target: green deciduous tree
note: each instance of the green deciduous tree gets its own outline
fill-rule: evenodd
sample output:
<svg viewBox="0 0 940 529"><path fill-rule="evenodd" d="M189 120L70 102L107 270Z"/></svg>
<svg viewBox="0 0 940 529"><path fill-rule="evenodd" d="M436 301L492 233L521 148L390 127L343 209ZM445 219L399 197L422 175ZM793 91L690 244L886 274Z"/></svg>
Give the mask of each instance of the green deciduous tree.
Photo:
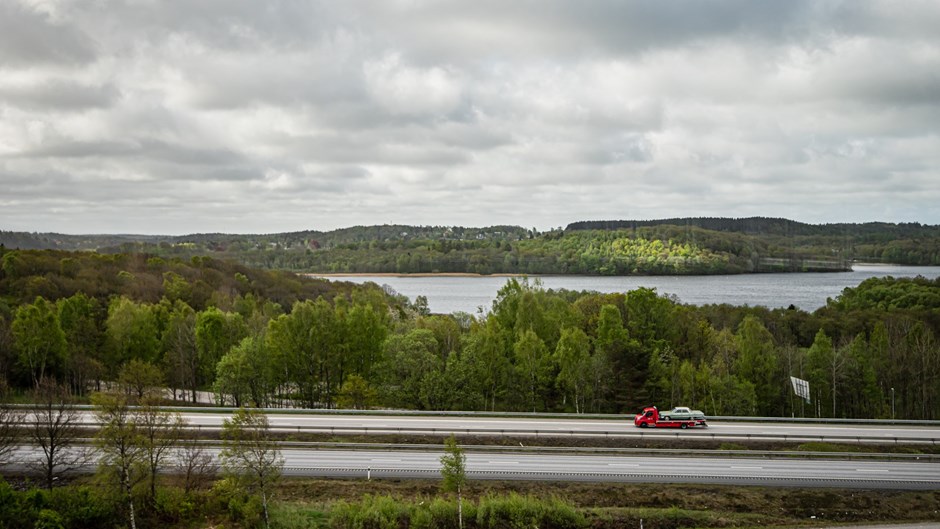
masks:
<svg viewBox="0 0 940 529"><path fill-rule="evenodd" d="M836 417L838 392L845 366L846 353L844 348L837 348L833 346L832 341L822 328L817 334L812 345L807 353L806 359L809 375L810 388L816 388L814 392L817 412L823 416ZM832 403L828 411L823 407L824 402Z"/></svg>
<svg viewBox="0 0 940 529"><path fill-rule="evenodd" d="M544 343L532 329L522 332L514 345L514 366L521 394L521 400L531 411L535 412L538 404L552 380L552 362Z"/></svg>
<svg viewBox="0 0 940 529"><path fill-rule="evenodd" d="M156 365L134 358L121 367L118 376L118 381L132 397L134 402L142 402L146 397L159 398L163 385L163 373Z"/></svg>
<svg viewBox="0 0 940 529"><path fill-rule="evenodd" d="M350 374L342 386L339 393L337 401L340 408L362 410L370 408L373 404L377 396L376 390L362 376L355 374Z"/></svg>
<svg viewBox="0 0 940 529"><path fill-rule="evenodd" d="M347 355L348 371L360 375L368 380L372 379L374 366L382 360L382 346L388 334L387 323L387 306L383 304L379 307L371 304L355 303L350 310L346 318L345 337L344 342L348 349Z"/></svg>
<svg viewBox="0 0 940 529"><path fill-rule="evenodd" d="M309 407L331 406L335 394L341 384L346 360L341 353L342 328L331 305L321 298L294 303L290 313L271 321L267 335L271 347L273 360L278 378L288 384L294 385L305 405Z"/></svg>
<svg viewBox="0 0 940 529"><path fill-rule="evenodd" d="M12 326L12 333L19 363L28 371L33 382L34 387L38 387L47 374L53 374L61 370L65 363L66 353L66 339L59 322L58 313L53 303L39 297L32 303L19 306L16 310Z"/></svg>
<svg viewBox="0 0 940 529"><path fill-rule="evenodd" d="M167 322L161 338L163 353L163 361L166 371L168 381L176 399L177 389L189 391L192 402L196 402L200 368L195 331L196 313L190 306L178 300L169 309L167 315Z"/></svg>
<svg viewBox="0 0 940 529"><path fill-rule="evenodd" d="M214 382L216 374L216 366L221 359L232 347L240 342L247 334L247 328L241 315L237 313L226 313L214 307L209 308L196 314L195 328L196 348L198 353L200 369L199 373L201 382L210 385Z"/></svg>
<svg viewBox="0 0 940 529"><path fill-rule="evenodd" d="M441 381L439 375L444 371L444 362L437 356L438 344L432 332L426 329L415 329L406 334L390 336L386 342L386 361L383 367L385 378L383 386L383 395L390 405L422 409L426 408L429 398L436 404L436 392L435 383Z"/></svg>
<svg viewBox="0 0 940 529"><path fill-rule="evenodd" d="M98 322L102 310L98 301L80 292L68 298L62 298L57 301L58 314L61 328L65 336L68 353L67 371L72 392L83 396L90 380L99 380L105 368L101 362L100 351L103 345L103 334Z"/></svg>
<svg viewBox="0 0 940 529"><path fill-rule="evenodd" d="M224 420L222 429L223 447L220 455L223 469L230 478L234 479L246 489L261 496L263 515L265 526L269 527L269 516L268 507L274 485L280 477L283 466L283 460L275 442L270 438L268 418L259 411L239 407L233 414L232 418Z"/></svg>
<svg viewBox="0 0 940 529"><path fill-rule="evenodd" d="M562 332L555 351L555 363L559 366L558 377L558 385L567 393L571 395L576 413L584 413L585 405L591 395L592 383L590 344L588 336L579 328L564 328Z"/></svg>
<svg viewBox="0 0 940 529"><path fill-rule="evenodd" d="M740 378L753 384L757 393L757 413L764 416L779 415L780 411L778 400L780 393L780 388L789 382L778 369L777 357L772 335L756 317L748 316L740 323L735 339L737 356L733 364L733 373Z"/></svg>
<svg viewBox="0 0 940 529"><path fill-rule="evenodd" d="M106 323L106 330L108 357L105 365L111 377L116 377L120 366L132 359L137 359L148 362L155 362L159 357L160 345L159 340L160 336L156 312L152 305L139 303L123 296L110 301Z"/></svg>
<svg viewBox="0 0 940 529"><path fill-rule="evenodd" d="M481 397L483 405L481 409L495 411L498 403L508 394L511 377L511 335L501 332L497 320L488 317L481 325L476 326L470 335L459 359L463 365L461 370L468 374L467 384L471 387L470 394L476 393Z"/></svg>
<svg viewBox="0 0 940 529"><path fill-rule="evenodd" d="M217 372L216 379L213 387L223 405L229 397L238 408L247 403L253 406L262 407L268 404L270 394L273 390L273 377L269 347L263 334L248 336L223 356L216 366Z"/></svg>

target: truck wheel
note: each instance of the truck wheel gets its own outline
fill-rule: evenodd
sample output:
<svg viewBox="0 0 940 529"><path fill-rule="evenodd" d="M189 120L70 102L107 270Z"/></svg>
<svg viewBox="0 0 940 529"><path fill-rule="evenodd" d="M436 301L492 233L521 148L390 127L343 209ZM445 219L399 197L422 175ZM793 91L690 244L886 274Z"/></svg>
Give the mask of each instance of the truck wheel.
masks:
<svg viewBox="0 0 940 529"><path fill-rule="evenodd" d="M642 423L638 425L640 426L638 427L642 428L646 428L648 427L647 423Z"/></svg>
<svg viewBox="0 0 940 529"><path fill-rule="evenodd" d="M686 429L688 428L688 424L686 423L681 423L680 428L682 429Z"/></svg>

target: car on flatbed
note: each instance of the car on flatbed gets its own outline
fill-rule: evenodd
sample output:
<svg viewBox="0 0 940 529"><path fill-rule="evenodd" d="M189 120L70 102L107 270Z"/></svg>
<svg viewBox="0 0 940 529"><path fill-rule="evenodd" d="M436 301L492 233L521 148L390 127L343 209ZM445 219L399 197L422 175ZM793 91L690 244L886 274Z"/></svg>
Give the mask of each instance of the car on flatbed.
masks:
<svg viewBox="0 0 940 529"><path fill-rule="evenodd" d="M692 420L699 419L704 420L705 416L703 412L699 410L693 410L687 407L676 407L671 410L660 412L660 416L662 420Z"/></svg>

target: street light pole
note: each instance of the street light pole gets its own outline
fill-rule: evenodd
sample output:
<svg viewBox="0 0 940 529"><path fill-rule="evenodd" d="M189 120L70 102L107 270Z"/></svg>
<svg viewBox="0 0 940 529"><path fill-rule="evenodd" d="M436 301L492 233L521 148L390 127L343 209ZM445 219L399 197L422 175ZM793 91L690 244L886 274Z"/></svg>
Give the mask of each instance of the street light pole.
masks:
<svg viewBox="0 0 940 529"><path fill-rule="evenodd" d="M895 390L892 386L890 389L891 393L891 403L892 415L892 419L895 419Z"/></svg>

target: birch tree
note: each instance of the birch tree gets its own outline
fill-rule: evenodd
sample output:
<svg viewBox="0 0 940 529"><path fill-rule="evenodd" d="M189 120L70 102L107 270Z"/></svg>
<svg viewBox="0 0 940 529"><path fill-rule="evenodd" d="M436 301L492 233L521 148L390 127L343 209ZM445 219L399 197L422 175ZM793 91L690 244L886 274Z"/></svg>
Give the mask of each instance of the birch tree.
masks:
<svg viewBox="0 0 940 529"><path fill-rule="evenodd" d="M257 410L238 408L230 419L224 420L222 433L223 447L220 455L223 469L228 476L234 478L250 492L259 494L261 498L265 527L269 527L269 511L268 506L273 487L280 477L283 466L283 459L275 441L270 438L269 425L266 415Z"/></svg>
<svg viewBox="0 0 940 529"><path fill-rule="evenodd" d="M466 482L466 458L462 450L458 444L454 435L452 435L445 440L445 453L440 457L441 466L441 473L443 478L442 489L446 492L455 492L457 497L458 517L459 528L463 529L462 516L462 489Z"/></svg>
<svg viewBox="0 0 940 529"><path fill-rule="evenodd" d="M95 439L101 453L100 466L105 473L114 473L120 490L121 497L127 508L128 521L132 529L136 529L136 517L133 487L143 479L146 456L143 439L135 417L128 404L126 397L121 394L96 393L91 397L100 427Z"/></svg>

